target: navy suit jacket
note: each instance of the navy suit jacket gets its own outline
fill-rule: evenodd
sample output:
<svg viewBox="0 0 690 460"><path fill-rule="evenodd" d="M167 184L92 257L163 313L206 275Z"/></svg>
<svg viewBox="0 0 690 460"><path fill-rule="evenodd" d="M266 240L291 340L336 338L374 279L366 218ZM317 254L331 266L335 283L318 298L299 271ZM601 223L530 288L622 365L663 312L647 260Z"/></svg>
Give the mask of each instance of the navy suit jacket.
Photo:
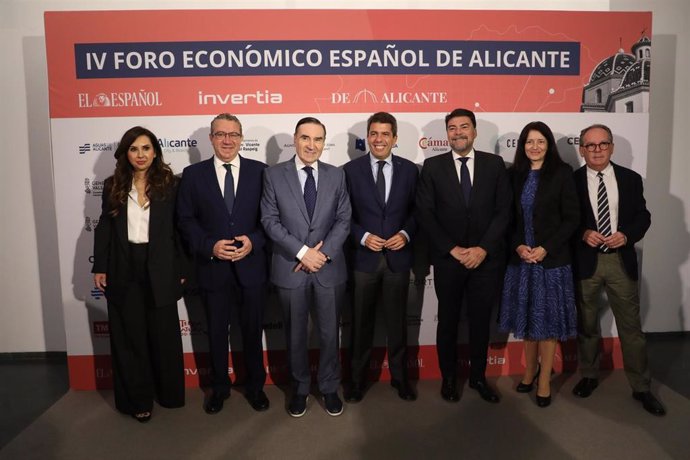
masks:
<svg viewBox="0 0 690 460"><path fill-rule="evenodd" d="M325 264L314 276L323 287L332 287L346 282L347 274L343 245L350 231L351 208L343 170L329 164L318 162L317 198L312 220L309 219L293 156L291 160L278 164L267 169L264 178L264 189L261 203L262 223L268 236L273 242L273 249L271 265L271 280L276 286L284 288L297 288L303 284L307 275L304 271L292 271L298 262L296 255L304 245L313 247L321 241L325 244L319 250L331 258L331 263Z"/></svg>
<svg viewBox="0 0 690 460"><path fill-rule="evenodd" d="M178 224L180 232L195 256L198 268L198 282L201 289L212 290L231 280L233 267L238 281L244 287L255 287L265 283L267 276L267 265L265 248L266 238L260 223L260 202L262 190L263 173L267 165L261 162L245 158L240 156L239 177L232 214L228 213L218 181L214 167L213 157L185 168L180 183L177 200ZM230 239L242 235L248 236L252 243L252 252L242 259L235 262L220 260L213 257L213 247L220 239Z"/></svg>
<svg viewBox="0 0 690 460"><path fill-rule="evenodd" d="M651 223L651 215L646 207L641 176L632 170L615 164L611 161L616 179L619 197L618 210L618 230L627 236L627 244L616 251L620 254L626 273L634 280L638 280L638 264L634 245L643 238ZM574 172L575 183L580 202L581 225L575 234L574 242L575 250L575 274L578 279L588 279L594 274L596 268L598 249L590 247L582 239L584 232L588 229L597 230L597 225L589 197L588 190L586 165Z"/></svg>
<svg viewBox="0 0 690 460"><path fill-rule="evenodd" d="M417 191L416 212L417 221L425 231L430 240L432 264L437 265L456 265L457 261L450 255L450 251L454 246L467 247L479 246L487 252L487 256L478 269L493 269L502 266L505 262L506 233L511 215L512 193L504 161L500 156L475 150L474 176L469 204L465 204L463 194L455 167L453 153L449 152L426 159L423 166Z"/></svg>
<svg viewBox="0 0 690 460"><path fill-rule="evenodd" d="M356 271L367 272L374 272L378 266L379 254L361 245L362 238L367 231L387 240L403 229L412 240L416 231L416 225L413 213L418 175L418 169L411 161L392 155L393 169L389 195L386 204L380 201L371 167L370 155L366 154L349 162L344 166L352 210L351 232L354 248L353 266ZM384 250L384 255L392 272L402 272L410 269L412 265L412 250L410 244L406 244L402 249L395 251Z"/></svg>

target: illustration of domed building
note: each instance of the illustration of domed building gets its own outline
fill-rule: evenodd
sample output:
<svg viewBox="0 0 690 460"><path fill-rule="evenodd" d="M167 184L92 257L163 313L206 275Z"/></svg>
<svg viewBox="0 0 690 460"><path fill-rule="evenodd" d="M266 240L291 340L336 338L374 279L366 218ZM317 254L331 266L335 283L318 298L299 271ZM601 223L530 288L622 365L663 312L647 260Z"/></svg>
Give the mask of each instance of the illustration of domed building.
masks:
<svg viewBox="0 0 690 460"><path fill-rule="evenodd" d="M623 49L619 49L617 53L605 59L596 66L591 74L589 82L584 86L582 99L581 112L649 112L649 98L651 55L651 41L649 37L643 35L641 39L632 46L631 50L632 54L626 53Z"/></svg>

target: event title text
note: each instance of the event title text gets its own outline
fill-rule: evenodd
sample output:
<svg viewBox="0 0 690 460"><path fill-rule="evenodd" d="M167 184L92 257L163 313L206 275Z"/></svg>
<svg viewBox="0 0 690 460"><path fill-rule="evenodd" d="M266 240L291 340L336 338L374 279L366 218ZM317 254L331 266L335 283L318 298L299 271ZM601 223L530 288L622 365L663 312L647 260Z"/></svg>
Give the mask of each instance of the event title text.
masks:
<svg viewBox="0 0 690 460"><path fill-rule="evenodd" d="M433 41L367 41L354 41L169 42L75 44L76 76L81 79L198 76L301 75L394 74L579 75L579 42Z"/></svg>

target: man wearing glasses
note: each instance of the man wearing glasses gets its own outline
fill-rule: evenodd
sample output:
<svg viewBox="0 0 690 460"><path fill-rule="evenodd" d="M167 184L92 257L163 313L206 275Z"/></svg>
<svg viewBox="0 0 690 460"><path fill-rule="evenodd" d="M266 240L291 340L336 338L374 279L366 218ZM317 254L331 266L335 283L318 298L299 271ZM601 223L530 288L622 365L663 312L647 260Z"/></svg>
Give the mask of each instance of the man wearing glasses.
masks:
<svg viewBox="0 0 690 460"><path fill-rule="evenodd" d="M574 176L581 206L581 226L576 233L575 254L575 276L578 280L579 320L579 333L578 338L580 371L583 377L573 389L575 396L586 398L597 388L600 357L599 297L604 290L616 321L622 349L625 372L631 386L633 398L641 402L645 410L654 415L665 416L665 409L650 391L650 375L647 362L646 341L641 328L638 283L638 265L634 244L643 238L651 222L650 214L646 207L641 176L635 172L610 161L614 148L612 132L606 125L594 124L582 130L580 136L580 154L587 164L575 171Z"/></svg>
<svg viewBox="0 0 690 460"><path fill-rule="evenodd" d="M215 155L211 158L185 168L178 190L177 205L179 230L188 244L197 262L199 286L207 314L212 392L204 407L207 413L214 414L222 410L224 400L230 396L230 380L228 374L228 328L232 318L238 318L243 340L243 353L246 373L245 396L254 410L263 411L269 409L269 402L263 390L266 376L263 361L262 324L266 293L267 263L265 249L265 237L260 221L260 204L264 168L268 167L261 162L245 158L238 154L242 140L242 126L238 118L224 112L213 119L209 136Z"/></svg>

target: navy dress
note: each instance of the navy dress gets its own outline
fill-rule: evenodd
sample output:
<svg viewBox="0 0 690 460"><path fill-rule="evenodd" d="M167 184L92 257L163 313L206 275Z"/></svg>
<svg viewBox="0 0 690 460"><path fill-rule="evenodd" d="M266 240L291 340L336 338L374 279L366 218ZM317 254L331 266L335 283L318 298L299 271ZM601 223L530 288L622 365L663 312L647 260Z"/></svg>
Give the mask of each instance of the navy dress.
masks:
<svg viewBox="0 0 690 460"><path fill-rule="evenodd" d="M545 270L541 263L531 264L522 261L517 265L508 265L505 277L499 321L499 328L505 332L512 332L515 338L533 340L557 339L562 341L576 336L576 310L572 270L570 264ZM533 223L533 210L539 178L539 170L530 170L520 197L524 216L524 231L527 245L533 248L535 243Z"/></svg>

